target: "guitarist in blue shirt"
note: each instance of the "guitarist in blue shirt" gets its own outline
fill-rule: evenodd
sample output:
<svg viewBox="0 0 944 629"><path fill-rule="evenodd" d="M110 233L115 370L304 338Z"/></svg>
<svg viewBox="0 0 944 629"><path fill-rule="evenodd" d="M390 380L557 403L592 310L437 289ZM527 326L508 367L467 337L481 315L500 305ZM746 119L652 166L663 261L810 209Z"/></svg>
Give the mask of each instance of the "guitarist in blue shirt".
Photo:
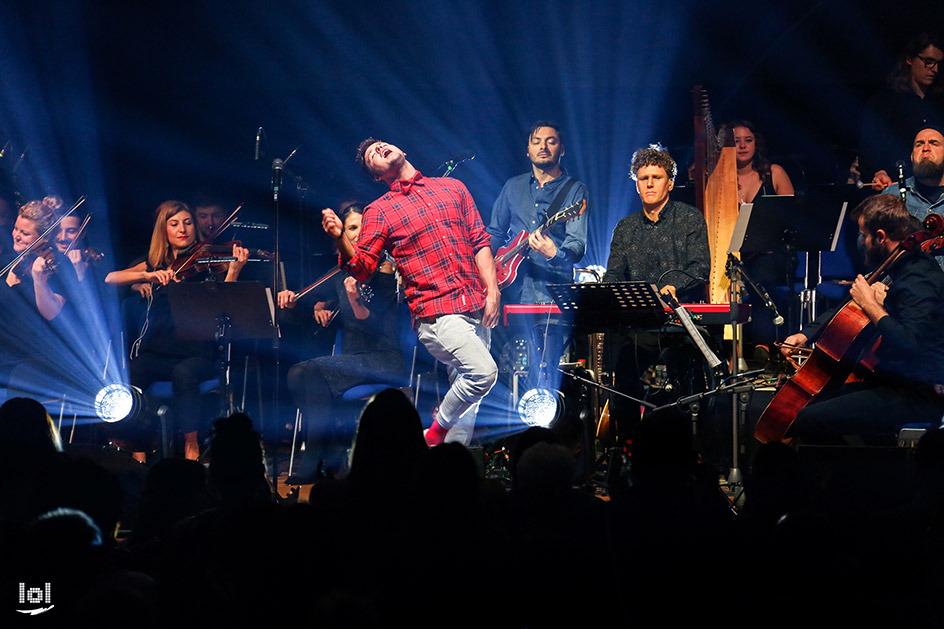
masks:
<svg viewBox="0 0 944 629"><path fill-rule="evenodd" d="M552 304L553 300L547 290L547 284L573 283L573 266L584 257L587 240L586 202L588 198L587 186L566 173L560 164L565 149L560 126L552 122L543 120L533 124L528 133L527 155L531 163L530 171L507 180L494 204L487 231L491 237L491 247L496 259L503 304ZM516 321L530 330L531 352L542 351L530 361L537 362L541 355L552 372L556 373L556 365L564 345L564 333L560 325L546 326L546 317L540 316L528 321ZM534 385L538 370L531 369L531 380ZM549 219L554 223L545 231Z"/></svg>
<svg viewBox="0 0 944 629"><path fill-rule="evenodd" d="M566 174L560 163L565 151L559 125L548 121L537 121L529 130L527 152L532 167L531 171L509 179L505 184L493 207L490 221L487 231L491 237L491 248L496 255L523 231L530 233L525 258L518 269L517 278L511 286L503 290L502 300L506 304L548 304L553 302L546 289L548 283L572 283L572 267L584 257L587 240L587 219L586 212L572 220L556 222L545 234L535 233L555 211L588 199L588 190L585 184Z"/></svg>

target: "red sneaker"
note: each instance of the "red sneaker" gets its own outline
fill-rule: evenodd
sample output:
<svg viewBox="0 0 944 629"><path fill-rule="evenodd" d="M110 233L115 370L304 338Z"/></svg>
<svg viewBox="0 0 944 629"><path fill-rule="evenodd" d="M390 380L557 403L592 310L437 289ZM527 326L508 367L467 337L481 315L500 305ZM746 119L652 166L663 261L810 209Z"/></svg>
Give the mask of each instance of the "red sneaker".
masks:
<svg viewBox="0 0 944 629"><path fill-rule="evenodd" d="M433 414L433 420L430 428L424 431L424 438L428 446L433 447L443 443L448 432L448 429L444 428L438 421L438 407L435 407Z"/></svg>

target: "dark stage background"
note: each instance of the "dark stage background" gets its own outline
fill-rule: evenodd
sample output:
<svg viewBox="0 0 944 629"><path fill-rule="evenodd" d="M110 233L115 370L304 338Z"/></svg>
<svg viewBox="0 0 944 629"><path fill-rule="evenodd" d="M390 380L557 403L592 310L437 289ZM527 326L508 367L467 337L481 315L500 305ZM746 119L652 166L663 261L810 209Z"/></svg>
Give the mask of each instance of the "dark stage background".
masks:
<svg viewBox="0 0 944 629"><path fill-rule="evenodd" d="M906 10L881 2L783 2L779 3L480 1L349 2L232 0L228 2L6 2L0 22L1 129L13 152L29 147L18 173L26 197L54 191L69 199L85 193L99 216L92 233L101 241L113 237L116 267L147 250L152 210L166 198L187 198L199 191L246 204L245 220L273 221L268 192L271 160L300 147L288 166L309 185L306 208L299 204L294 182L286 181L282 241L288 263L298 246L324 250L316 209L354 197L369 200L383 193L353 166L353 147L370 134L400 145L425 175L435 174L437 165L468 150L478 155L454 173L468 185L486 221L504 179L526 170L525 133L532 120L550 118L564 124L568 172L587 182L592 194L591 238L585 263L605 264L613 225L640 204L626 172L632 151L650 141L662 141L686 167L692 139L692 84L707 86L717 122L736 117L752 119L765 133L774 159L787 167L798 189L839 179L853 158L862 101L881 85L899 47L912 31L943 23L940 3L914 3ZM257 127L264 127L263 160L252 159ZM313 273L331 263L314 258Z"/></svg>

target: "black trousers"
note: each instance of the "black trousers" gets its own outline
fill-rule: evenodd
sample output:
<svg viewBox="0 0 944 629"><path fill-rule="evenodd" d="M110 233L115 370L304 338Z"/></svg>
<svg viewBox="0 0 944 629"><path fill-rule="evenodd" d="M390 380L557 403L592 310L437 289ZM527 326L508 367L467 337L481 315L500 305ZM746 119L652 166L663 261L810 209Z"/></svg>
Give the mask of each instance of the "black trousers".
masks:
<svg viewBox="0 0 944 629"><path fill-rule="evenodd" d="M799 438L802 443L820 445L840 445L845 443L844 435L860 435L868 443L889 442L903 425L910 423L925 423L940 424L944 410L944 399L928 389L896 383L874 380L844 384L835 395L812 403L800 411L786 436Z"/></svg>
<svg viewBox="0 0 944 629"><path fill-rule="evenodd" d="M177 428L185 433L196 431L200 428L200 383L215 378L217 372L212 361L203 356L174 356L143 351L130 362L130 383L144 390L152 383L162 381L171 381L174 395L172 405L175 415Z"/></svg>
<svg viewBox="0 0 944 629"><path fill-rule="evenodd" d="M325 376L324 370L330 368L324 359L341 359L341 356L328 356L295 364L289 370L287 376L288 386L294 400L304 415L307 427L307 444L309 448L333 434L333 427L337 420L337 404L329 383Z"/></svg>

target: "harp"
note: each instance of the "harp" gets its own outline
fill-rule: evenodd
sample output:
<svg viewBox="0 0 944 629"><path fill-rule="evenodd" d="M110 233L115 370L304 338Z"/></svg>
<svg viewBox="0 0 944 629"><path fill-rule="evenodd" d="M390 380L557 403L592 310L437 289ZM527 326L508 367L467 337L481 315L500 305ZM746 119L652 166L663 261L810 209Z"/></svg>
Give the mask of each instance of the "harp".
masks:
<svg viewBox="0 0 944 629"><path fill-rule="evenodd" d="M738 213L738 192L736 154L732 132L727 129L716 130L712 118L707 92L697 85L693 88L694 108L694 135L695 139L694 172L696 206L703 212L707 225L711 258L708 289L708 303L729 303L728 288L729 281L725 273L727 254Z"/></svg>

